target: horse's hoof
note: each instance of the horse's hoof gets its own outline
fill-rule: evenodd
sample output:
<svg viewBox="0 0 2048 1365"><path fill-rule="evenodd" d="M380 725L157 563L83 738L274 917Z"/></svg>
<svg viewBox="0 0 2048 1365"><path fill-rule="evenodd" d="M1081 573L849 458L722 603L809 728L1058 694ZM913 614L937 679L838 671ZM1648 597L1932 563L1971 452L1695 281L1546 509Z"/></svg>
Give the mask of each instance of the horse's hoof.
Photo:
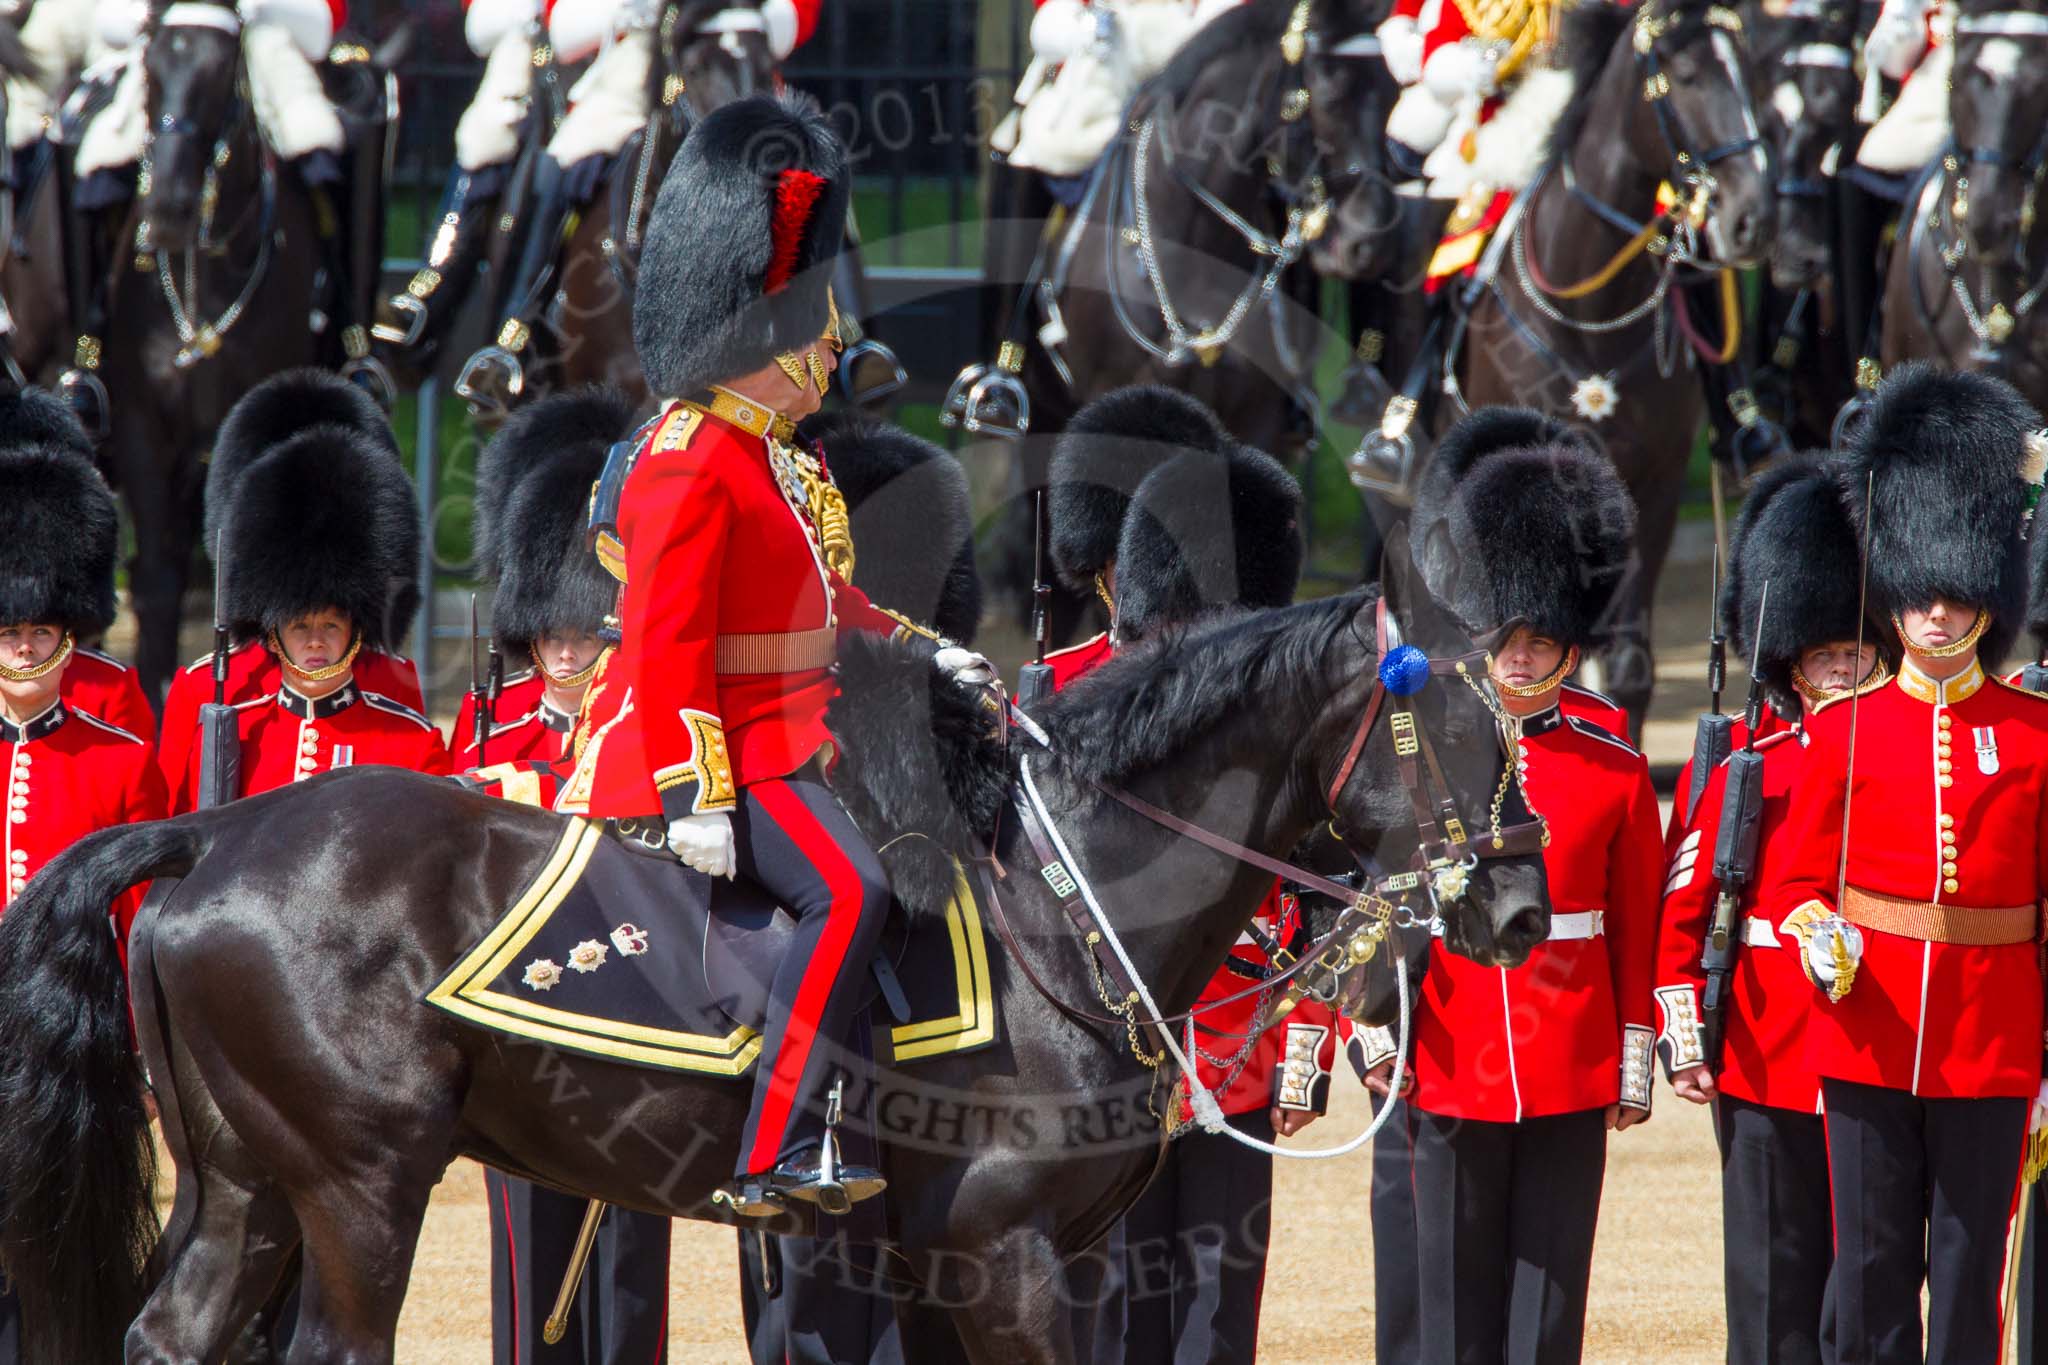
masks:
<svg viewBox="0 0 2048 1365"><path fill-rule="evenodd" d="M511 407L524 390L523 368L517 357L496 345L483 348L470 357L456 382L455 392L469 404L472 415L487 421L501 421L508 415Z"/></svg>
<svg viewBox="0 0 2048 1365"><path fill-rule="evenodd" d="M95 373L74 368L65 370L57 382L58 394L78 419L90 440L96 444L105 440L110 432L110 398L104 384Z"/></svg>
<svg viewBox="0 0 2048 1365"><path fill-rule="evenodd" d="M397 388L391 372L381 359L371 355L348 361L339 372L342 378L367 392L387 416L393 411L397 396Z"/></svg>

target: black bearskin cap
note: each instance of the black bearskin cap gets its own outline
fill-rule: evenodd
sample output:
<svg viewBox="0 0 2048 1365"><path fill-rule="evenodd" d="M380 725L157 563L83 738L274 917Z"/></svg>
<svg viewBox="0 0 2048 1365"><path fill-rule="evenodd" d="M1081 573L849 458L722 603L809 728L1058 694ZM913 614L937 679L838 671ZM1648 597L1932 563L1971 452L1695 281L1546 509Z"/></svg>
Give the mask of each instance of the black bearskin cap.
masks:
<svg viewBox="0 0 2048 1365"><path fill-rule="evenodd" d="M829 322L828 291L832 262L841 249L852 188L845 148L814 100L794 92L742 99L717 108L694 126L668 166L650 221L640 260L633 314L633 338L649 387L659 397L681 397L760 369L784 351L799 351L821 338Z"/></svg>
<svg viewBox="0 0 2048 1365"><path fill-rule="evenodd" d="M276 374L243 395L228 412L217 432L206 475L204 498L205 551L211 558L225 514L243 474L272 447L299 432L316 427L336 427L361 441L384 449L395 464L401 455L388 418L366 390L325 369L301 368Z"/></svg>
<svg viewBox="0 0 2048 1365"><path fill-rule="evenodd" d="M1298 483L1275 458L1240 445L1223 454L1189 449L1149 474L1137 490L1124 521L1116 561L1117 629L1122 640L1141 639L1163 627L1190 621L1207 608L1224 605L1265 608L1289 605L1299 581L1305 550L1301 522L1303 499Z"/></svg>
<svg viewBox="0 0 2048 1365"><path fill-rule="evenodd" d="M901 428L851 410L806 424L804 429L847 502L855 556L854 583L875 603L929 626L947 639L970 643L978 628L982 607L981 584L973 560L973 516L967 476L959 461L947 451Z"/></svg>
<svg viewBox="0 0 2048 1365"><path fill-rule="evenodd" d="M118 539L118 514L114 497L84 451L74 446L61 426L44 419L50 415L44 405L31 403L0 408L0 522L0 542L7 550L0 558L0 624L46 623L62 626L80 635L97 635L112 623L116 612L114 579ZM11 420L26 413L18 425Z"/></svg>
<svg viewBox="0 0 2048 1365"><path fill-rule="evenodd" d="M1755 481L1737 519L1719 608L1730 646L1744 673L1756 651L1759 606L1765 606L1760 656L1761 674L1770 703L1781 715L1798 716L1802 703L1791 677L1801 651L1816 644L1857 638L1860 555L1856 527L1845 504L1832 460L1812 455L1778 462ZM1866 624L1862 637L1881 646L1890 635ZM1768 604L1762 600L1768 582Z"/></svg>
<svg viewBox="0 0 2048 1365"><path fill-rule="evenodd" d="M1451 429L1438 447L1418 493L1415 511L1419 566L1431 591L1477 637L1519 620L1538 633L1584 649L1602 644L1609 632L1611 608L1634 555L1634 504L1609 462L1567 429L1537 414L1517 409L1481 409Z"/></svg>
<svg viewBox="0 0 2048 1365"><path fill-rule="evenodd" d="M92 442L68 404L43 388L27 387L0 396L0 447L12 450L34 445L71 450L89 460L94 456Z"/></svg>
<svg viewBox="0 0 2048 1365"><path fill-rule="evenodd" d="M1196 398L1162 386L1127 386L1102 395L1085 405L1058 436L1048 470L1049 550L1056 573L1074 592L1090 592L1094 577L1115 558L1126 511L1137 488L1150 473L1188 448L1220 455L1233 444L1214 413Z"/></svg>
<svg viewBox="0 0 2048 1365"><path fill-rule="evenodd" d="M549 396L516 409L483 451L478 460L475 538L480 575L495 584L491 617L493 635L510 658L522 659L540 635L555 630L596 634L616 601L617 584L586 544L585 531L592 487L601 475L611 446L632 434L634 413L632 403L616 390L594 387Z"/></svg>
<svg viewBox="0 0 2048 1365"><path fill-rule="evenodd" d="M2041 427L2041 417L2009 383L1983 374L1939 371L1923 362L1899 367L1879 385L1870 415L1846 454L1841 472L1852 517L1861 526L1867 487L1874 479L1874 503L1869 522L1869 594L1871 613L1879 619L1941 599L1983 607L1993 616L1978 646L1984 668L1994 671L2003 661L2025 618L2027 583L2026 549L2022 539L2026 490L2021 475L2029 434Z"/></svg>
<svg viewBox="0 0 2048 1365"><path fill-rule="evenodd" d="M224 527L226 561L221 609L231 625L244 636L277 629L312 610L333 606L349 613L368 647L390 647L402 639L416 605L421 536L412 483L401 464L390 428L372 402L366 412L340 392L354 387L334 376L303 370L276 375L245 394L224 422L208 482L207 525Z"/></svg>

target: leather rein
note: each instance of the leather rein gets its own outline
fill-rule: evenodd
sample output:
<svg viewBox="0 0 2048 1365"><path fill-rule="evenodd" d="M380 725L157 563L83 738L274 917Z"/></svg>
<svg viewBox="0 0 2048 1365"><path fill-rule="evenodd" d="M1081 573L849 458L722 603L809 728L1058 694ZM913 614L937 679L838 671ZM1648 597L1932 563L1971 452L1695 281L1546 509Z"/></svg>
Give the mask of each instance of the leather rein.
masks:
<svg viewBox="0 0 2048 1365"><path fill-rule="evenodd" d="M1300 974L1363 929L1374 940L1384 937L1400 904L1419 889L1428 892L1434 921L1438 895L1460 895L1470 871L1479 861L1538 854L1549 840L1541 817L1501 828L1498 822L1502 802L1516 773L1508 761L1488 825L1476 843L1470 838L1428 732L1417 723L1407 697L1400 697L1389 715L1401 779L1415 817L1418 841L1407 872L1375 878L1367 887L1352 886L1233 841L1163 809L1122 788L1092 779L1095 790L1169 831L1234 860L1338 901L1347 907L1332 929L1293 961L1249 987L1173 1014L1133 1019L1140 993L1118 956L1105 948L1105 933L1032 802L1014 784L1009 798L1044 879L1121 1005L1121 1013L1099 1013L1065 1001L1037 974L1009 921L999 889L1010 875L992 853L982 869L992 924L1010 956L1036 991L1062 1013L1084 1023L1124 1027L1134 1031L1189 1022L1200 1028L1196 1015L1269 992ZM1378 676L1355 731L1325 794L1334 832L1339 800L1392 694ZM1488 656L1484 650L1428 661L1431 678L1458 677L1485 699L1476 678L1486 675ZM1382 660L1399 637L1382 600L1377 611L1376 643ZM1053 753L1038 727L1012 705L1019 727ZM1487 698L1496 717L1504 714Z"/></svg>

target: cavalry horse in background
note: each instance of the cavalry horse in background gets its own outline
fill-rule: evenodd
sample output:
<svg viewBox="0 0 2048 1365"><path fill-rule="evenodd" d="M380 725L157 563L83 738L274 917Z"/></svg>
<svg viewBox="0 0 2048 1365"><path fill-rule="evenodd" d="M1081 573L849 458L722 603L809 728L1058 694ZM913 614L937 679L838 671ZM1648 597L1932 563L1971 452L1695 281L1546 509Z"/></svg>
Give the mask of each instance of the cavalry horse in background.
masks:
<svg viewBox="0 0 2048 1365"><path fill-rule="evenodd" d="M165 22L172 5L154 11L144 53L149 131L133 215L115 255L101 376L114 400L101 461L123 497L136 537L129 584L139 622L137 664L145 688L156 697L175 668L181 608L199 532L206 457L221 419L240 396L270 374L304 365L338 366L344 360L338 327L315 330L314 316L331 314L311 195L266 146L250 99L233 5L222 0L193 0L193 8L214 7L229 11L222 24Z"/></svg>
<svg viewBox="0 0 2048 1365"><path fill-rule="evenodd" d="M729 1179L750 1092L746 1081L646 1069L483 1032L422 1004L424 996L576 842L608 837L588 825L394 769L360 768L197 814L90 835L50 865L0 919L0 1033L16 1042L0 1059L0 1256L39 1358L84 1362L128 1358L216 1360L304 1238L305 1283L294 1349L322 1359L388 1360L431 1188L462 1154L547 1185L673 1216L726 1221L709 1196ZM1428 596L1396 531L1382 586L1276 611L1236 614L1136 648L1042 707L1043 746L1020 728L1003 747L977 699L932 676L926 649L850 641L848 693L834 708L843 780L882 824L960 862L984 887L997 1029L989 1048L880 1071L878 1089L970 1103L992 1123L957 1145L879 1131L887 1244L913 1293L897 1297L907 1359L963 1341L975 1362L1068 1363L1060 1263L1087 1247L1133 1202L1155 1166L1174 1074L1142 1040L1149 1013L1105 987L1096 955L1114 943L1168 1030L1175 1030L1273 882L1272 863L1324 825L1375 866L1419 871L1376 881L1382 925L1398 920L1392 895L1475 960L1514 966L1549 932L1538 817L1524 804L1481 655ZM151 877L182 880L153 894L128 945L135 1037L105 906L118 889ZM153 1237L151 1147L141 1082L146 1068L179 1182L167 1227ZM1110 1137L1076 1133L1066 1112L1077 1096L1139 1121ZM1427 770L1398 756L1392 733L1409 726L1433 752ZM875 684L862 729L846 720L863 666ZM1085 894L1097 932L1084 938L1062 900ZM942 748L940 711L956 746L917 768L902 755ZM1412 649L1385 656L1377 643L1395 624Z"/></svg>
<svg viewBox="0 0 2048 1365"><path fill-rule="evenodd" d="M1857 54L1865 7L1856 0L1746 0L1741 9L1757 76L1760 119L1776 155L1776 228L1757 308L1760 364L1753 378L1756 400L1787 433L1795 450L1826 448L1837 413L1852 391L1854 370L1867 338L1852 334L1842 281L1850 270L1874 271L1874 264L1851 259L1844 249L1843 200L1853 192L1841 175L1845 158L1853 163L1859 138Z"/></svg>
<svg viewBox="0 0 2048 1365"><path fill-rule="evenodd" d="M62 230L52 167L31 168L19 152L0 151L7 161L6 211L0 214L0 299L7 325L3 351L18 372L0 376L8 382L38 383L52 378L69 356L63 351L70 334L70 316L63 289ZM27 0L0 22L0 83L17 74L32 76L33 60L21 44L19 33L36 1ZM4 126L8 103L4 84L0 84L0 126ZM24 193L25 182L33 176L35 184Z"/></svg>
<svg viewBox="0 0 2048 1365"><path fill-rule="evenodd" d="M1461 340L1445 356L1446 380L1457 410L1504 403L1533 407L1577 427L1610 457L1638 507L1638 559L1614 608L1613 643L1600 657L1601 683L1641 724L1654 682L1649 620L1656 584L1671 544L1689 461L1705 409L1697 361L1711 362L1681 285L1718 269L1724 338L1741 305L1732 270L1758 264L1770 245L1774 207L1768 153L1755 115L1741 21L1733 10L1699 0L1645 0L1633 7L1584 0L1566 13L1563 38L1575 89L1554 130L1546 165L1502 223L1498 268L1472 303ZM1660 187L1669 185L1676 202L1660 206Z"/></svg>
<svg viewBox="0 0 2048 1365"><path fill-rule="evenodd" d="M1320 416L1314 371L1327 331L1314 314L1320 278L1365 279L1398 267L1399 219L1381 131L1398 91L1380 59L1373 29L1385 17L1386 0L1246 0L1198 29L1131 102L1124 130L1092 171L1077 208L1042 243L1025 279L989 282L1016 293L1004 345L1015 379L1010 395L967 414L965 384L956 383L951 415L1004 434L1053 435L1089 400L1127 384L1160 384L1190 393L1212 408L1231 435L1300 467ZM1032 569L1031 492L1044 485L1050 441L1022 444L1006 513L994 532L987 572L1000 593L1028 609ZM1061 638L1089 607L1056 588Z"/></svg>
<svg viewBox="0 0 2048 1365"><path fill-rule="evenodd" d="M1993 373L2011 382L2038 408L2048 405L2048 330L2036 310L2048 281L2048 226L2036 209L2048 163L2048 13L1980 0L1964 0L1957 17L1950 97L1952 143L1913 188L1907 200L1885 285L1882 355L1885 368L1913 358L1930 358L1947 367Z"/></svg>

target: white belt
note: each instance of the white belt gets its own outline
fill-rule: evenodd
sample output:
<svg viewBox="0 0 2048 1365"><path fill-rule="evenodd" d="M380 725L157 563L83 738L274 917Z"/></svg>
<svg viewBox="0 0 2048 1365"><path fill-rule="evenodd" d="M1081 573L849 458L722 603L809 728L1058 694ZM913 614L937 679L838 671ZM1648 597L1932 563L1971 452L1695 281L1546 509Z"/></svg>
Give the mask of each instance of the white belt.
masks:
<svg viewBox="0 0 2048 1365"><path fill-rule="evenodd" d="M1552 942L1590 939L1604 934L1604 909L1584 912L1566 913L1552 913L1548 940Z"/></svg>
<svg viewBox="0 0 2048 1365"><path fill-rule="evenodd" d="M1776 948L1781 945L1773 924L1768 918L1756 916L1747 916L1743 923L1743 941L1746 946L1760 948Z"/></svg>

